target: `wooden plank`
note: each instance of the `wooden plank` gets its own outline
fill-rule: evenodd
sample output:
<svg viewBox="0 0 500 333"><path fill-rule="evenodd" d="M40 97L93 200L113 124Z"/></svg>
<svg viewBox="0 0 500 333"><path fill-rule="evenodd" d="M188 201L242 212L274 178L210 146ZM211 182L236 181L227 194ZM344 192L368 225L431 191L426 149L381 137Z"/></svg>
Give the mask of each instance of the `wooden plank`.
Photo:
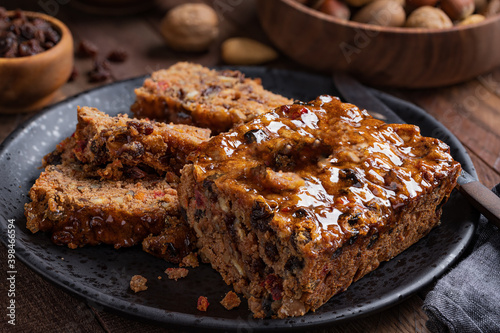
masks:
<svg viewBox="0 0 500 333"><path fill-rule="evenodd" d="M500 173L487 164L475 153L471 150L467 148L467 151L476 169L479 179L482 184L491 189L497 184L500 183Z"/></svg>
<svg viewBox="0 0 500 333"><path fill-rule="evenodd" d="M475 152L484 162L497 171L500 171L500 127L491 126L490 123L494 124L499 120L498 110L491 107L497 97L484 89L480 85L478 81L474 81L451 87L435 90L424 90L399 92L391 91L420 106L442 123L465 145L471 150ZM474 94L475 89L480 93ZM500 101L495 105L500 105Z"/></svg>
<svg viewBox="0 0 500 333"><path fill-rule="evenodd" d="M180 333L185 331L174 329L164 326L153 324L148 322L131 319L125 316L118 315L107 311L99 310L93 310L104 328L108 333L125 333L129 332L154 333Z"/></svg>
<svg viewBox="0 0 500 333"><path fill-rule="evenodd" d="M382 312L366 317L331 325L327 328L323 328L310 330L310 332L333 333L389 333L412 332L427 333L429 332L425 325L427 317L422 308L423 300L417 296L413 296L408 300ZM182 330L171 329L167 327L136 320L128 318L105 311L96 311L96 313L107 332L114 333L138 332L157 333L163 332L166 333L185 332ZM246 305L245 300L242 306Z"/></svg>

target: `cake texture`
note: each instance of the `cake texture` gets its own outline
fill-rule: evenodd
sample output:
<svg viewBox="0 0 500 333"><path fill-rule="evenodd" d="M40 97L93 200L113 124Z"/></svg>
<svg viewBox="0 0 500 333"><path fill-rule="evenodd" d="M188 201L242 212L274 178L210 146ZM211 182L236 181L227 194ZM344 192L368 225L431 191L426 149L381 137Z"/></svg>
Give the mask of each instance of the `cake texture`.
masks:
<svg viewBox="0 0 500 333"><path fill-rule="evenodd" d="M439 223L442 205L446 202L456 183L461 167L449 154L449 147L439 140L421 136L418 127L406 124L386 124L353 105L341 103L336 97L322 96L311 102L282 106L226 133L221 134L204 143L183 169L178 191L182 214L196 232L200 256L208 261L236 291L248 298L249 307L256 318L300 316L316 309L360 278L415 243Z"/></svg>
<svg viewBox="0 0 500 333"><path fill-rule="evenodd" d="M72 249L86 245L111 244L116 248L132 246L139 243L150 234L160 234L165 227L166 220L179 217L177 193L163 178L155 177L139 180L106 181L90 178L76 165L61 164L47 166L31 189L29 194L32 201L26 204L25 213L27 220L27 228L34 233L40 230L51 232L52 241L58 245L66 245Z"/></svg>
<svg viewBox="0 0 500 333"><path fill-rule="evenodd" d="M44 161L53 161L56 156L65 154L60 158L66 160L75 159L83 165L85 170L89 173L95 172L104 179L141 178L151 173L162 175L169 173L177 175L186 162L186 157L211 135L209 130L181 124L167 124L144 120L132 119L125 115L112 117L94 108L86 107L78 107L77 112L78 121L74 135L60 143L54 152Z"/></svg>
<svg viewBox="0 0 500 333"><path fill-rule="evenodd" d="M195 239L192 230L180 217L177 193L180 169L186 162L187 155L197 148L200 143L209 137L211 131L186 125L173 125L129 118L125 115L111 117L94 108L78 108L76 132L58 144L55 150L44 157L43 164L45 168L30 191L31 202L24 206L28 229L35 233L40 230L52 233L53 243L74 248L86 245L110 244L117 248L131 246L142 243L144 251L174 263L178 263L195 249Z"/></svg>
<svg viewBox="0 0 500 333"><path fill-rule="evenodd" d="M197 64L182 62L174 65L167 69L157 71L144 81L143 86L135 90L136 100L131 109L135 116L139 118L146 118L175 123L188 124L211 129L213 134L224 132L239 124L246 122L261 114L281 105L292 103L289 99L266 90L262 87L260 79L246 78L242 72L230 70L212 70Z"/></svg>

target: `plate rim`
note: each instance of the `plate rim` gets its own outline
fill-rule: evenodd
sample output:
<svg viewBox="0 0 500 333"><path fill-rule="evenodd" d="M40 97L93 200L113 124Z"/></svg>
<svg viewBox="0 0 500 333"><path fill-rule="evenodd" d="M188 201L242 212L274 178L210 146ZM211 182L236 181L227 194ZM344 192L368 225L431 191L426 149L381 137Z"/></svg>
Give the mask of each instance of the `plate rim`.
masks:
<svg viewBox="0 0 500 333"><path fill-rule="evenodd" d="M164 324L169 323L179 327L192 328L203 328L211 330L231 330L242 324L247 328L248 320L239 318L235 319L217 318L208 316L187 314L180 312L168 311L169 317L175 316L175 322L143 315L147 312L160 309L139 304L132 304L138 308L138 313L131 313L121 308L120 305L130 306L131 302L113 296L91 286L84 286L80 292L71 287L70 279L60 279L63 274L51 274L35 263L31 261L25 246L19 247L20 241L16 238L16 258L52 284L61 288L72 295L91 303L98 304L111 311L123 315L132 316L140 320L150 320L157 323ZM305 324L299 323L302 317L280 319L250 320L254 324L249 327L253 330L276 330L303 329L322 326L335 323L339 323L356 318L364 317L391 307L403 301L444 273L460 256L464 252L471 240L478 220L474 218L474 222L467 235L461 241L461 251L448 262L445 269L434 269L439 272L426 280L415 282L405 295L394 296L376 301L365 307L361 314L352 314L343 318L316 320ZM0 145L0 157L4 157L5 152L12 143L23 131L45 115L55 110L62 105L68 104L84 95L88 95L95 91L111 88L132 81L139 81L150 76L148 74L115 82L86 90L68 98L46 107L39 112L22 123L11 133L4 140ZM455 136L440 122L417 106L406 101L378 91L383 96L388 96L400 102L404 102L421 111L426 119L445 129L451 138L455 140L454 144L458 144L458 148L463 149L466 160L465 167L473 176L477 178L474 166L465 148ZM242 67L234 67L245 73L249 71L259 71L270 72L274 75L281 73L304 75L311 77L328 78L321 75L299 71L261 67ZM0 241L7 246L7 237L0 237ZM0 222L0 230L5 231L5 224ZM109 298L114 299L112 303L105 301ZM93 295L92 291L96 291L98 295ZM91 291L84 294L84 290ZM292 326L297 322L299 326Z"/></svg>

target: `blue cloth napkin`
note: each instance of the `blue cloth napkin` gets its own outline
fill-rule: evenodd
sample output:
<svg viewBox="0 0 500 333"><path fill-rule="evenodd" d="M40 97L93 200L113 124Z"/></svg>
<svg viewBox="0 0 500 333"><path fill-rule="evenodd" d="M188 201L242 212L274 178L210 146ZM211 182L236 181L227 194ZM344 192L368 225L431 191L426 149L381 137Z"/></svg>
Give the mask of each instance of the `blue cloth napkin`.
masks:
<svg viewBox="0 0 500 333"><path fill-rule="evenodd" d="M487 333L500 332L500 232L498 228L488 223L485 217L481 216L476 233L472 252L455 267L440 279L432 291L427 295L423 307L428 316L427 327L433 332L452 332L463 333L476 332ZM492 191L500 197L500 183Z"/></svg>

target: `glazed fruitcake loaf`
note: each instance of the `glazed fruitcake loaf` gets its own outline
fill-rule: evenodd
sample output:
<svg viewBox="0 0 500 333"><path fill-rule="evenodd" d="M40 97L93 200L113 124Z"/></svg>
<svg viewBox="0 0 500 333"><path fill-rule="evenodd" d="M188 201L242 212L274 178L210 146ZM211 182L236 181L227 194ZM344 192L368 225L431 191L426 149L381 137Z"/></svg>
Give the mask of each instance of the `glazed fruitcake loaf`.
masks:
<svg viewBox="0 0 500 333"><path fill-rule="evenodd" d="M379 266L380 262L391 259L417 241L439 223L442 205L446 202L456 183L461 167L450 155L448 146L436 139L421 136L418 127L405 124L385 124L351 104L343 104L335 97L321 96L312 102L282 106L228 132L212 138L201 146L197 155L183 169L178 191L181 210L197 234L199 251L236 291L244 294L256 318L299 316L318 308L334 295L344 290L352 283Z"/></svg>
<svg viewBox="0 0 500 333"><path fill-rule="evenodd" d="M212 70L197 64L182 62L174 65L167 69L156 71L144 82L143 87L136 89L136 102L132 105L131 110L137 118L147 118L176 123L191 124L197 126L211 129L214 135L228 130L234 126L252 119L256 116L280 105L291 103L291 99L269 92L262 87L260 79L254 79L246 78L240 71L224 70Z"/></svg>
<svg viewBox="0 0 500 333"><path fill-rule="evenodd" d="M66 245L72 249L86 245L111 244L116 248L132 246L139 243L150 234L158 234L163 230L170 219L178 219L179 214L177 192L161 177L150 177L140 180L105 181L88 177L78 165L64 164L48 165L32 187L29 194L32 201L25 206L25 213L27 220L27 228L34 233L38 231L47 231L52 233L52 241L58 245Z"/></svg>
<svg viewBox="0 0 500 333"><path fill-rule="evenodd" d="M97 169L98 174L103 178L110 179L121 179L122 177L141 178L152 171L160 175L171 172L177 175L186 162L187 155L197 148L200 143L208 139L210 135L210 130L187 125L157 123L152 121L132 119L125 115L112 117L94 108L84 107L78 107L78 122L73 138L67 142L60 144L62 150L69 146L75 158L83 164L86 169Z"/></svg>

